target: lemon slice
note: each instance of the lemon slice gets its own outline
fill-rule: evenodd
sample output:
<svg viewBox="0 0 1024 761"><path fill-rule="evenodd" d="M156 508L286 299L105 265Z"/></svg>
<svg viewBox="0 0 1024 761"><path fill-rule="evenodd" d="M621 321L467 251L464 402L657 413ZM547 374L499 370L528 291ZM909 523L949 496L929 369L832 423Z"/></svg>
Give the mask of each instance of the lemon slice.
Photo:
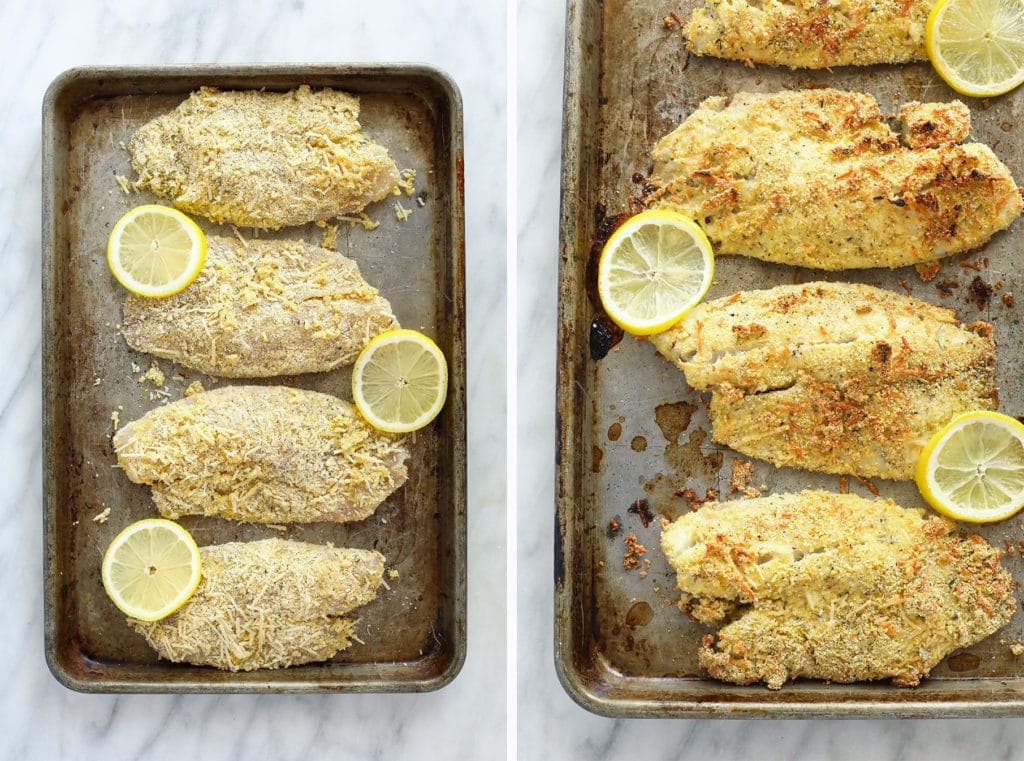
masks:
<svg viewBox="0 0 1024 761"><path fill-rule="evenodd" d="M199 550L192 536L178 524L165 519L146 519L132 524L119 533L111 543L104 556L102 566L102 582L107 593L116 606L127 616L144 621L157 621L172 614L188 601L195 591L201 579L201 566Z"/></svg>
<svg viewBox="0 0 1024 761"><path fill-rule="evenodd" d="M663 331L677 322L702 299L710 286L714 268L713 248L704 233L694 221L678 213L666 210L649 210L630 218L612 234L602 251L598 267L598 291L603 305L609 317L624 330L635 335L649 335Z"/></svg>
<svg viewBox="0 0 1024 761"><path fill-rule="evenodd" d="M931 11L926 26L925 38L927 54L937 72L953 89L964 95L975 97L997 96L1008 92L1024 82L1024 0L940 0Z"/></svg>
<svg viewBox="0 0 1024 761"><path fill-rule="evenodd" d="M154 298L168 297L182 291L195 280L202 268L206 257L206 239L201 229L188 217L175 209L159 205L143 205L130 210L114 225L108 241L107 254L108 265L115 278L127 289L137 295Z"/></svg>
<svg viewBox="0 0 1024 761"><path fill-rule="evenodd" d="M447 391L447 365L443 353L430 338L414 330L398 329L380 334L365 347L355 362L352 378L353 396L356 406L367 421L377 429L394 433L410 432L425 426L438 415L444 404Z"/></svg>
<svg viewBox="0 0 1024 761"><path fill-rule="evenodd" d="M922 495L939 512L953 519L975 523L986 523L1006 519L1024 507L1024 426L1014 418L991 411L975 411L961 414L933 436L921 452L916 467L915 478Z"/></svg>

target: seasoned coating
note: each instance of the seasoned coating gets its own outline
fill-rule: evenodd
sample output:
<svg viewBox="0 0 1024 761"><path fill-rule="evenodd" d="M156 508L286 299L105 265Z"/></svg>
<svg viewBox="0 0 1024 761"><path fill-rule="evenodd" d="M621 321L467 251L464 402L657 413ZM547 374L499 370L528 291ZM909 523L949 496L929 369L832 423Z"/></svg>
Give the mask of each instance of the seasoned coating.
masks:
<svg viewBox="0 0 1024 761"><path fill-rule="evenodd" d="M900 114L907 120L908 148L883 120L877 103L871 95L821 89L767 94L738 93L734 98L708 98L682 125L658 142L652 153L655 163L649 204L676 210L698 221L713 243L717 254L739 254L774 262L830 270L904 266L933 260L979 247L998 231L1008 227L1022 211L1022 198L1009 170L981 143L956 144L969 130L969 117L962 105L909 103Z"/></svg>
<svg viewBox="0 0 1024 761"><path fill-rule="evenodd" d="M276 229L358 212L369 204L385 197L400 182L397 168L386 149L363 135L358 119L359 98L329 89L314 91L305 85L287 93L255 91L222 91L204 86L172 111L147 123L134 134L128 145L132 164L139 177L135 184L173 202L179 209L233 225Z"/></svg>
<svg viewBox="0 0 1024 761"><path fill-rule="evenodd" d="M967 139L971 129L969 108L960 101L955 101L948 103L923 103L912 101L901 106L898 119L902 126L901 137L903 144L914 150L925 148L936 148L947 143L960 143Z"/></svg>
<svg viewBox="0 0 1024 761"><path fill-rule="evenodd" d="M677 573L682 596L680 607L702 623L722 627L716 636L706 635L699 657L700 664L716 679L741 684L761 682L776 690L791 678L806 677L842 682L891 678L899 686L914 686L950 651L977 643L1006 624L1016 610L1012 577L1000 566L1001 553L978 536L957 537L953 523L899 507L893 501L816 491L710 504L667 525L662 534L662 550Z"/></svg>
<svg viewBox="0 0 1024 761"><path fill-rule="evenodd" d="M261 541L229 543L201 548L202 579L193 597L178 611L162 621L149 623L128 618L129 625L143 636L163 659L236 671L273 668L327 660L350 645L353 634L353 620L343 615L374 600L383 575L385 558L379 552L356 549L345 549L273 538Z"/></svg>
<svg viewBox="0 0 1024 761"><path fill-rule="evenodd" d="M714 440L779 466L790 466L831 473L910 480L921 448L936 431L962 411L997 408L994 374L995 349L988 323L960 324L952 310L863 284L813 282L744 292L699 305L674 327L650 338L659 352L683 370L691 387L713 391L710 409Z"/></svg>
<svg viewBox="0 0 1024 761"><path fill-rule="evenodd" d="M361 277L357 263L335 252L298 241L251 240L243 244L240 240L210 236L205 266L196 281L181 293L159 301L128 294L124 303L123 333L130 347L172 360L212 375L236 378L259 377L325 371L353 362L363 347L377 334L398 326L389 303Z"/></svg>
<svg viewBox="0 0 1024 761"><path fill-rule="evenodd" d="M786 2L779 0L706 0L704 7L695 8L686 26L687 48L696 54L794 68L827 68L837 66L904 62L927 59L924 41L925 24L935 0L835 0L825 3L809 0Z"/></svg>
<svg viewBox="0 0 1024 761"><path fill-rule="evenodd" d="M399 437L377 431L367 424L352 405L327 394L278 386L236 386L203 392L157 408L118 430L113 440L119 463L131 481L151 484L156 508L167 519L196 514L259 523L345 522L366 518L407 479L405 460L408 455Z"/></svg>

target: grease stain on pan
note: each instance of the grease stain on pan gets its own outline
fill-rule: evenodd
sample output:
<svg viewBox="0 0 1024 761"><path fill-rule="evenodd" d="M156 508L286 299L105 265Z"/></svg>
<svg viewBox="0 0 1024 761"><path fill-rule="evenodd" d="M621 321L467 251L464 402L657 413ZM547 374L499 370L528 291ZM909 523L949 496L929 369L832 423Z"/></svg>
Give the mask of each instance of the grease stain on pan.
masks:
<svg viewBox="0 0 1024 761"><path fill-rule="evenodd" d="M723 466L723 454L721 450L715 450L705 455L702 448L708 438L708 432L701 427L692 432L684 443L669 443L665 450L665 460L671 472L678 476L685 477L692 477L701 473L709 479L715 478Z"/></svg>
<svg viewBox="0 0 1024 761"><path fill-rule="evenodd" d="M648 602L640 601L633 604L627 612L625 619L626 625L632 628L641 627L649 623L653 616L653 610Z"/></svg>
<svg viewBox="0 0 1024 761"><path fill-rule="evenodd" d="M981 661L979 657L969 652L962 652L948 657L946 662L950 671L959 673L976 670L980 665Z"/></svg>
<svg viewBox="0 0 1024 761"><path fill-rule="evenodd" d="M693 414L697 411L697 406L683 401L660 404L655 409L655 420L666 441L671 444L677 444L680 436L688 427Z"/></svg>

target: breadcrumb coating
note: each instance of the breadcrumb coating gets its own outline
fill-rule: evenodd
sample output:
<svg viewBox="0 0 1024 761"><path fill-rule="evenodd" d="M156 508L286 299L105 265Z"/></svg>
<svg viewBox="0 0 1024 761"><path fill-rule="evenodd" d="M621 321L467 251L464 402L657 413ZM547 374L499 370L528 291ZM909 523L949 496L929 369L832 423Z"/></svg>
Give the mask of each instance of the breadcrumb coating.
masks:
<svg viewBox="0 0 1024 761"><path fill-rule="evenodd" d="M274 668L327 660L350 645L353 634L353 621L344 615L374 599L383 575L385 558L379 552L356 549L347 549L276 539L249 542L236 542L200 548L202 579L194 595L178 612L153 624L128 618L129 625L143 636L160 656L170 661L212 666L232 671Z"/></svg>
<svg viewBox="0 0 1024 761"><path fill-rule="evenodd" d="M710 409L714 440L774 464L839 474L912 480L919 452L931 436L958 414L976 409L996 409L998 402L995 386L995 346L988 323L960 324L953 311L899 294L861 284L813 282L739 293L699 305L678 324L650 339L659 352L683 370L691 387L713 392Z"/></svg>
<svg viewBox="0 0 1024 761"><path fill-rule="evenodd" d="M741 684L763 682L777 690L788 680L803 677L842 682L891 678L899 686L914 686L951 651L975 644L1007 624L1016 609L1011 575L999 565L1002 554L978 536L955 535L955 524L885 500L819 491L709 504L665 527L661 542L664 554L677 572L681 607L701 622L721 628L717 635L706 635L699 656L700 665L715 679Z"/></svg>
<svg viewBox="0 0 1024 761"><path fill-rule="evenodd" d="M830 89L816 89L768 94L740 93L731 99L716 96L705 101L681 126L659 141L653 149L654 169L648 204L678 211L698 221L719 254L739 254L778 263L828 270L897 267L926 262L977 248L1019 217L1023 198L1007 168L984 143L957 143L970 132L969 112L956 104L907 104L902 111L907 144L887 125L873 96Z"/></svg>
<svg viewBox="0 0 1024 761"><path fill-rule="evenodd" d="M763 64L815 69L846 65L865 65L926 60L925 25L935 0L831 0L827 3L810 0L706 0L705 5L694 9L685 28L688 49L696 54Z"/></svg>

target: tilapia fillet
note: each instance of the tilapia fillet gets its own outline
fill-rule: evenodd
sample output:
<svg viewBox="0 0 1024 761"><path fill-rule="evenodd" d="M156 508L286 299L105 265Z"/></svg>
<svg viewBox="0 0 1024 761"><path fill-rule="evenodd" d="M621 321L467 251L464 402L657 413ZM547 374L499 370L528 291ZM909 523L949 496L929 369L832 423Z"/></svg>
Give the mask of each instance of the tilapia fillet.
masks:
<svg viewBox="0 0 1024 761"><path fill-rule="evenodd" d="M179 209L233 225L275 229L354 213L389 194L401 178L388 150L363 134L358 120L360 104L357 97L330 89L314 91L304 86L286 93L255 91L221 91L206 87L195 92L174 110L147 123L134 134L128 145L132 164L139 177L135 184L173 202Z"/></svg>
<svg viewBox="0 0 1024 761"><path fill-rule="evenodd" d="M259 523L343 522L364 519L405 482L407 452L398 436L379 432L367 424L352 405L327 394L278 386L235 386L204 392L155 409L118 430L113 440L119 463L130 480L151 485L155 505L163 517L174 518L195 514Z"/></svg>
<svg viewBox="0 0 1024 761"><path fill-rule="evenodd" d="M389 303L361 277L357 263L335 252L299 241L252 240L243 244L240 240L212 236L208 238L207 260L197 280L182 292L167 299L157 300L128 295L124 303L123 334L131 348L169 359L213 375L236 378L259 377L325 371L353 362L363 347L377 334L398 326Z"/></svg>
<svg viewBox="0 0 1024 761"><path fill-rule="evenodd" d="M203 577L193 597L181 609L166 619L151 623L128 619L129 624L165 659L235 671L274 668L327 660L351 644L354 621L344 615L374 600L383 576L385 558L379 552L356 549L347 549L276 539L252 542L236 542L200 548Z"/></svg>
<svg viewBox="0 0 1024 761"><path fill-rule="evenodd" d="M984 143L959 144L970 131L969 111L961 104L905 104L901 110L902 136L889 129L873 96L826 89L765 94L740 93L731 99L716 96L705 101L683 124L655 145L650 205L676 210L698 221L713 243L717 254L739 254L773 262L829 270L906 266L976 249L1015 220L1023 208L1020 192L1007 168Z"/></svg>
<svg viewBox="0 0 1024 761"><path fill-rule="evenodd" d="M786 2L782 0L706 0L704 6L695 8L684 30L688 49L696 54L763 64L787 66L794 68L824 68L847 65L865 65L926 60L925 25L935 0L836 0L826 3L809 0Z"/></svg>
<svg viewBox="0 0 1024 761"><path fill-rule="evenodd" d="M988 323L960 324L952 310L862 284L815 282L740 293L699 305L678 324L651 339L658 351L683 370L691 387L712 392L710 411L714 440L774 464L830 473L912 480L917 457L930 436L958 414L975 409L996 409L997 399L994 376L995 348Z"/></svg>
<svg viewBox="0 0 1024 761"><path fill-rule="evenodd" d="M776 690L791 678L806 677L842 682L891 678L896 685L914 686L949 652L978 642L1007 624L1016 609L1012 576L999 565L1002 554L979 536L958 537L953 523L896 505L893 501L817 491L708 504L665 527L660 543L684 593L679 605L702 623L721 628L716 636L706 635L699 656L700 665L716 679L739 684L763 683Z"/></svg>

